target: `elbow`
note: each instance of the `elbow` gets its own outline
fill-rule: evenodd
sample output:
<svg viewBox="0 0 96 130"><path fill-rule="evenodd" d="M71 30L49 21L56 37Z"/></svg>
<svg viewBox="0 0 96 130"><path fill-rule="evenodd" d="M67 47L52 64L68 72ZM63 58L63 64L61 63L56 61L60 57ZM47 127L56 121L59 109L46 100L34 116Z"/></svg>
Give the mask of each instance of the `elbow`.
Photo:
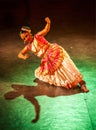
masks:
<svg viewBox="0 0 96 130"><path fill-rule="evenodd" d="M20 53L16 56L19 58L21 58L21 53Z"/></svg>
<svg viewBox="0 0 96 130"><path fill-rule="evenodd" d="M20 58L19 54L18 53L17 57Z"/></svg>

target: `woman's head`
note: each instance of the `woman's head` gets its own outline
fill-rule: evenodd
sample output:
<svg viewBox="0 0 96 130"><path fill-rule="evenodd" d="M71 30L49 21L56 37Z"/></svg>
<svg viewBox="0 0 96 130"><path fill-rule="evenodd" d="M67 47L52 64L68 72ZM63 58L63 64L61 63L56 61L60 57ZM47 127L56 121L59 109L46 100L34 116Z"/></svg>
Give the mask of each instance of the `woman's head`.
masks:
<svg viewBox="0 0 96 130"><path fill-rule="evenodd" d="M33 37L32 36L30 27L26 26L22 26L20 33L20 36L23 41L24 39L24 43L28 43L32 42Z"/></svg>

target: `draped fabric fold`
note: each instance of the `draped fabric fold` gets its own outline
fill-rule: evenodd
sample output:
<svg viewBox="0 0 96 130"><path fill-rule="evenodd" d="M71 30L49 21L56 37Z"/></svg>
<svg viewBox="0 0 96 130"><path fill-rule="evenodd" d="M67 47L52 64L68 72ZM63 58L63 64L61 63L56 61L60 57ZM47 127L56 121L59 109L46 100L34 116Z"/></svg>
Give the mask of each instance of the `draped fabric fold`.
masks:
<svg viewBox="0 0 96 130"><path fill-rule="evenodd" d="M68 54L62 47L55 43L52 44L48 42L45 38L40 36L36 34L33 41L31 45L31 51L35 53L38 57L42 58L40 66L35 70L35 74L36 78L37 78L45 82L49 82L47 83L55 85L57 86L61 86L63 87L70 88L75 87L82 79L82 77L81 73L80 73Z"/></svg>

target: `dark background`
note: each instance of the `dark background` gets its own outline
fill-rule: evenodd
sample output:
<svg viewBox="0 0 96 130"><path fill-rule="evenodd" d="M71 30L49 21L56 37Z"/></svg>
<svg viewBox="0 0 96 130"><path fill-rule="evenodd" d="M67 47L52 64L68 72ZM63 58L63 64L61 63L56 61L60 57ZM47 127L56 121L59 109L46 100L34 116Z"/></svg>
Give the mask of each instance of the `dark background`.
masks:
<svg viewBox="0 0 96 130"><path fill-rule="evenodd" d="M4 28L20 27L22 25L26 25L30 26L35 29L32 30L34 31L41 28L39 27L43 25L44 25L44 18L47 16L49 16L52 22L53 31L55 27L57 30L59 26L59 31L62 30L64 30L64 32L69 32L67 33L74 32L83 32L95 34L96 20L96 15L95 11L96 4L95 0L0 0L0 27L1 29Z"/></svg>
<svg viewBox="0 0 96 130"><path fill-rule="evenodd" d="M96 15L95 11L96 5L95 0L44 0L46 1L40 0L0 0L0 130L27 130L31 129L32 130L41 129L48 130L49 128L61 130L59 129L61 128L74 130L79 129L89 130L91 128L95 130L96 126L96 38L95 34L96 22ZM16 99L11 101L5 100L4 95L7 91L8 92L12 91L12 84L17 83L15 84L29 85L33 86L34 84L33 82L35 78L34 71L39 65L41 59L36 56L31 52L29 53L30 55L29 59L25 60L18 59L18 53L24 48L24 44L19 35L20 29L22 25L29 25L32 29L32 34L38 31L44 27L45 24L44 17L49 16L52 22L51 24L51 28L50 32L46 36L49 42L54 43L54 42L62 46L68 53L82 74L87 86L90 91L88 94L79 94L65 97L65 96L60 97L62 98L53 99L43 95L39 96L38 93L41 92L45 92L45 86L39 91L36 91L36 99L40 104L40 118L38 123L32 124L31 121L34 117L35 112L33 104L25 99L23 95ZM57 91L60 88L55 88L55 95L63 93L63 88L61 92ZM49 91L47 88L46 90L49 94L53 94L53 91ZM33 89L31 93L34 93ZM35 91L35 87L33 87ZM31 94L30 90L29 90L30 94ZM21 91L22 93L25 91Z"/></svg>

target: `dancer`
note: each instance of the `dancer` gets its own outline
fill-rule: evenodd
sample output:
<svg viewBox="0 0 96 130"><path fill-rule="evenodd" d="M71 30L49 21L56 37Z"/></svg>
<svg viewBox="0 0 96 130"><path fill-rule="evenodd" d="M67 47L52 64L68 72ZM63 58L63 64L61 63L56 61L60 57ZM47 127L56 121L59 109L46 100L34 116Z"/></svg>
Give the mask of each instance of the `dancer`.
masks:
<svg viewBox="0 0 96 130"><path fill-rule="evenodd" d="M60 86L64 87L68 89L73 88L78 85L81 87L82 92L87 92L89 91L86 86L86 84L81 73L80 73L78 69L71 59L67 52L61 46L56 43L51 43L44 38L45 35L49 32L50 28L51 22L48 16L47 18L46 16L45 20L46 24L43 30L40 31L35 34L34 36L32 35L30 27L26 26L24 26L21 28L20 35L21 38L24 42L26 44L24 48L19 52L18 57L25 60L28 58L29 58L28 51L31 51L36 55L41 58L41 63L39 67L35 70L35 77L43 81L56 86Z"/></svg>

